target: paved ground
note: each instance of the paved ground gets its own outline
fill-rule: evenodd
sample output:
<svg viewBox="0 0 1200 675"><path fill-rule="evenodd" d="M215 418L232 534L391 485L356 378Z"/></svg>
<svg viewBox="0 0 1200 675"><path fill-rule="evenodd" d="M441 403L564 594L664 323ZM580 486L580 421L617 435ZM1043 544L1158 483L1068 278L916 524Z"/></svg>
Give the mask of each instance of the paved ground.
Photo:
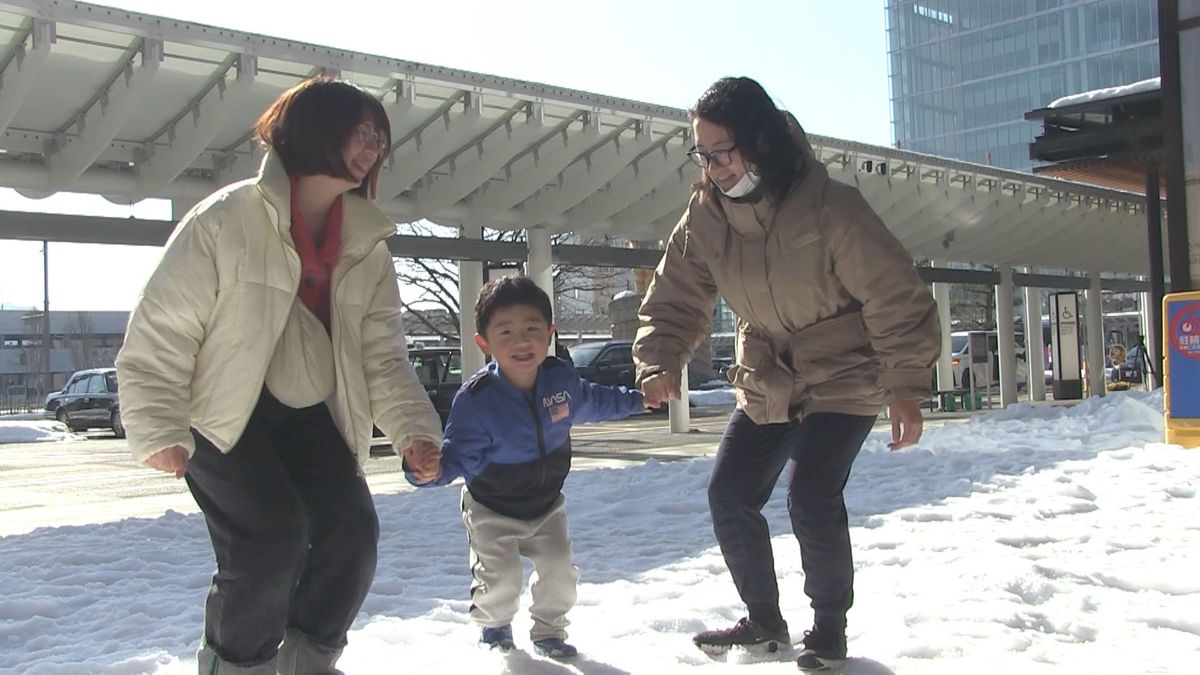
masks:
<svg viewBox="0 0 1200 675"><path fill-rule="evenodd" d="M27 532L40 526L58 526L112 521L130 517L155 517L170 509L189 514L197 509L183 481L133 464L125 441L104 432L87 433L87 441L25 444L0 444L0 536ZM573 431L574 470L582 470L644 461L650 458L666 461L703 456L715 451L729 414L729 408L693 408L689 433L670 433L666 416L645 415L619 421L578 427ZM365 467L373 493L384 494L413 489L404 478L397 458L389 453L373 456ZM964 419L971 413L940 413L927 415L926 424L931 426ZM887 428L890 422L880 419L877 428Z"/></svg>

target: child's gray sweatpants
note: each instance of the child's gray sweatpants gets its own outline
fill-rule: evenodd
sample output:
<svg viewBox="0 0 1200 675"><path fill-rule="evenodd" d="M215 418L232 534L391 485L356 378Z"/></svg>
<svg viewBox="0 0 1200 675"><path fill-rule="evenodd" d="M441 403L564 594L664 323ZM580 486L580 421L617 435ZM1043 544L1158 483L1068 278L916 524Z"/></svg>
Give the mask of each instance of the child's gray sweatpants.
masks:
<svg viewBox="0 0 1200 675"><path fill-rule="evenodd" d="M576 590L579 574L572 561L565 509L565 499L561 494L548 512L532 520L523 520L503 515L477 502L464 486L462 497L462 516L469 540L472 575L470 616L483 627L497 627L510 624L518 609L523 580L522 556L531 560L535 569L531 584L532 603L530 609L533 620L530 639L566 638L567 613L576 602Z"/></svg>

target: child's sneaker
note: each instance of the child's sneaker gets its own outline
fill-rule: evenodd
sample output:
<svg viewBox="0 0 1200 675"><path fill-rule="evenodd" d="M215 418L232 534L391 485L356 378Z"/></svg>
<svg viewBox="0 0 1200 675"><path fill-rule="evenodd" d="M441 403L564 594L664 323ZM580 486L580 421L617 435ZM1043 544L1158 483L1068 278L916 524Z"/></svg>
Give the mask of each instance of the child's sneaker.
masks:
<svg viewBox="0 0 1200 675"><path fill-rule="evenodd" d="M480 642L487 645L491 648L505 652L515 649L511 625L505 625L503 626L490 628L486 627L482 629Z"/></svg>
<svg viewBox="0 0 1200 675"><path fill-rule="evenodd" d="M768 652L775 652L791 646L788 628L785 621L779 627L770 629L744 616L731 628L701 632L693 637L694 644L706 653L715 654L722 654L733 646L748 646L765 645Z"/></svg>
<svg viewBox="0 0 1200 675"><path fill-rule="evenodd" d="M836 670L842 668L845 663L847 655L847 643L844 630L823 629L815 625L812 630L806 632L802 641L804 646L797 659L797 665L800 670L807 671L817 671Z"/></svg>
<svg viewBox="0 0 1200 675"><path fill-rule="evenodd" d="M576 648L559 638L548 638L534 641L533 644L536 652L540 655L556 659L567 659L575 657L578 653Z"/></svg>

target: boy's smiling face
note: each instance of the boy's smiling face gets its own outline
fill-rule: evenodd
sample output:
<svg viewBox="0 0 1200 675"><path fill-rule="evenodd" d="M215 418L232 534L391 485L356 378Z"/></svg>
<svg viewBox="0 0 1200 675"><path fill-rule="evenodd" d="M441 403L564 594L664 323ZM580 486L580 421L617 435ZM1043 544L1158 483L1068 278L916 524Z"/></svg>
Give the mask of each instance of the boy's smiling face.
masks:
<svg viewBox="0 0 1200 675"><path fill-rule="evenodd" d="M546 358L554 326L548 323L539 308L528 305L512 305L495 310L484 332L475 336L475 342L484 352L495 359L504 377L519 390L533 389L538 369Z"/></svg>

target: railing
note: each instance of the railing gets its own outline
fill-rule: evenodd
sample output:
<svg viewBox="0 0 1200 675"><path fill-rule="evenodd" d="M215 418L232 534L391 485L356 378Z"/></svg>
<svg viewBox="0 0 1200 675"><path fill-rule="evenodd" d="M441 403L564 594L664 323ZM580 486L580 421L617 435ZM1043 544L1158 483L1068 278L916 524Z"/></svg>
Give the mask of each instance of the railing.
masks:
<svg viewBox="0 0 1200 675"><path fill-rule="evenodd" d="M44 408L43 399L35 394L33 395L0 395L0 414L8 415L13 414L41 412Z"/></svg>

